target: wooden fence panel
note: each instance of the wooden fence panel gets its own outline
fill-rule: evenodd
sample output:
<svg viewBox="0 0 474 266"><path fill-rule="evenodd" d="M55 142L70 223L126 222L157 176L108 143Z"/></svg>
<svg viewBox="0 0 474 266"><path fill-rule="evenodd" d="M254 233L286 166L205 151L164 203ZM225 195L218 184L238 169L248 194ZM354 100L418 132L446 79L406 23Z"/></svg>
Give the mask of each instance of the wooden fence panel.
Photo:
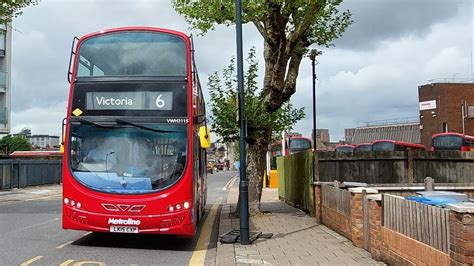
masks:
<svg viewBox="0 0 474 266"><path fill-rule="evenodd" d="M350 197L351 193L349 191L336 188L332 186L323 185L321 188L322 198L322 206L336 210L344 215L349 216L350 214Z"/></svg>
<svg viewBox="0 0 474 266"><path fill-rule="evenodd" d="M383 194L383 226L389 229L393 230L431 246L446 253L449 253L449 210L412 201L410 201L398 196Z"/></svg>

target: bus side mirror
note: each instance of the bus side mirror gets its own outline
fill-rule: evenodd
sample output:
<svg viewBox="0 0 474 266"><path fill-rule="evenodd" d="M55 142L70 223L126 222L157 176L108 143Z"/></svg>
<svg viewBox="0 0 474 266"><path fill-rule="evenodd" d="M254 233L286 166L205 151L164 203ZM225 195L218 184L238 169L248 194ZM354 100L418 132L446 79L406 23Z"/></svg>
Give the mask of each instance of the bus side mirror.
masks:
<svg viewBox="0 0 474 266"><path fill-rule="evenodd" d="M201 148L206 149L210 147L211 145L210 131L208 127L206 126L201 126L199 130L200 144Z"/></svg>

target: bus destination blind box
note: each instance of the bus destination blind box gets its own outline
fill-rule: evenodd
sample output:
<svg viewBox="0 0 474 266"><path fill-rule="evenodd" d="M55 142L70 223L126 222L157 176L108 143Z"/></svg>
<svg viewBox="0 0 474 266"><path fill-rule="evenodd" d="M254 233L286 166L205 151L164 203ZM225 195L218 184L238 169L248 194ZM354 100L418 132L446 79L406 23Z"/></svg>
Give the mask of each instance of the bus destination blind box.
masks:
<svg viewBox="0 0 474 266"><path fill-rule="evenodd" d="M87 110L168 110L166 111L172 110L173 104L173 92L161 91L130 91L126 92L86 92L86 106Z"/></svg>

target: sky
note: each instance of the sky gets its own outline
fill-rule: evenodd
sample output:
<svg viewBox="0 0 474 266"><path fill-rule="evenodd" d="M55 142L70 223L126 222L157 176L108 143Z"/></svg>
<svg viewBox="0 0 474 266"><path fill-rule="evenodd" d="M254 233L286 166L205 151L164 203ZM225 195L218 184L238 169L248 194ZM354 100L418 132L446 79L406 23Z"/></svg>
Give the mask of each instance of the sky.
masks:
<svg viewBox="0 0 474 266"><path fill-rule="evenodd" d="M473 0L345 0L340 10L351 10L353 23L340 39L335 40L331 48L320 48L323 52L316 67L317 78L317 127L329 129L332 142L344 138L344 128L363 126L365 122L418 116L418 86L438 79L451 81L463 78L472 79L473 27ZM208 103L207 77L210 73L222 70L236 53L235 36L235 27L220 26L203 36L197 36L181 16L174 11L170 1L162 0L42 0L38 5L25 8L23 15L13 20L12 61L11 85L12 93L12 134L26 127L32 128L32 134L43 134L60 135L62 118L66 116L66 109L69 87L66 74L73 37L108 28L123 26L154 26L173 29L194 34L197 67ZM306 57L301 63L296 92L290 100L295 106L305 108L306 117L295 125L294 130L310 137L312 126L312 95L311 61ZM244 54L255 45L260 61L260 85L263 77L263 39L251 24L244 26Z"/></svg>

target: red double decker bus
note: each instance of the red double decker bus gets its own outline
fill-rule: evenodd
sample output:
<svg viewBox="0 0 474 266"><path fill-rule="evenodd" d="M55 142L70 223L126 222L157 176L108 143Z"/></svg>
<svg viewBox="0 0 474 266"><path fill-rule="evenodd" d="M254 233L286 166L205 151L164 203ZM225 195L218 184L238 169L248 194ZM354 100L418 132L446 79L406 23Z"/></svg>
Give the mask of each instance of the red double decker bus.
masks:
<svg viewBox="0 0 474 266"><path fill-rule="evenodd" d="M271 144L269 153L270 159L270 170L277 170L276 159L277 157L295 153L311 149L311 140L308 138L300 136L291 136L286 140L285 151L283 154L283 149L281 141Z"/></svg>
<svg viewBox="0 0 474 266"><path fill-rule="evenodd" d="M355 152L371 152L372 150L372 143L361 143L356 145L355 144L354 151Z"/></svg>
<svg viewBox="0 0 474 266"><path fill-rule="evenodd" d="M425 150L425 146L421 144L406 142L390 140L377 140L372 143L372 151L376 152L381 151L398 151L417 150Z"/></svg>
<svg viewBox="0 0 474 266"><path fill-rule="evenodd" d="M443 132L445 133L440 133L432 135L432 144L431 151L470 151L474 150L474 137L472 136L451 132Z"/></svg>
<svg viewBox="0 0 474 266"><path fill-rule="evenodd" d="M335 150L336 152L343 153L352 153L354 151L354 147L353 145L345 144L339 144L341 145L336 145Z"/></svg>
<svg viewBox="0 0 474 266"><path fill-rule="evenodd" d="M64 229L119 233L169 234L193 237L196 231L196 226L203 213L206 202L206 149L210 143L206 120L204 101L195 64L191 38L183 33L165 29L146 27L126 27L106 30L86 35L73 41L68 78L70 82L70 92L67 117L64 123L65 136L63 164L63 206L62 225Z"/></svg>

